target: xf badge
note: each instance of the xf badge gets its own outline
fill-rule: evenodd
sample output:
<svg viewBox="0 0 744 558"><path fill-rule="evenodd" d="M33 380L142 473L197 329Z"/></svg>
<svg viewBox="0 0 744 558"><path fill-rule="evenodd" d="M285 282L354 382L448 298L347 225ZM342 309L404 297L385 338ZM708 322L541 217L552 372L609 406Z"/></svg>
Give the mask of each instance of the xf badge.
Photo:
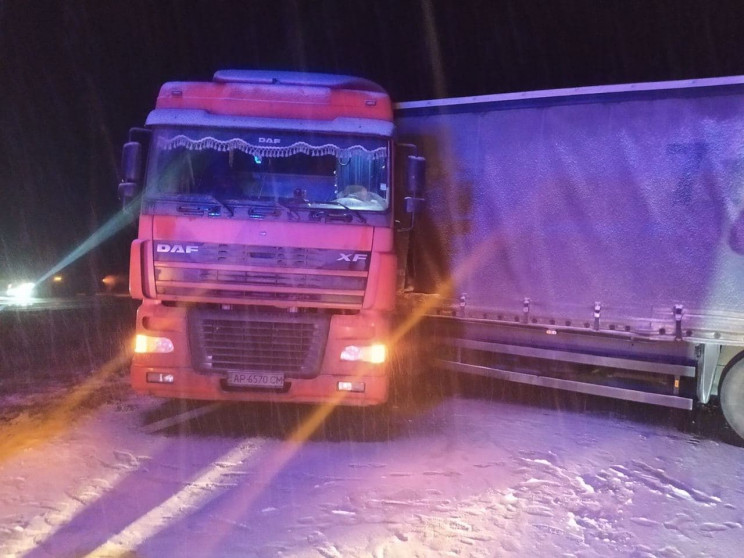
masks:
<svg viewBox="0 0 744 558"><path fill-rule="evenodd" d="M336 261L354 262L365 261L367 260L368 254L366 253L340 253L340 257Z"/></svg>

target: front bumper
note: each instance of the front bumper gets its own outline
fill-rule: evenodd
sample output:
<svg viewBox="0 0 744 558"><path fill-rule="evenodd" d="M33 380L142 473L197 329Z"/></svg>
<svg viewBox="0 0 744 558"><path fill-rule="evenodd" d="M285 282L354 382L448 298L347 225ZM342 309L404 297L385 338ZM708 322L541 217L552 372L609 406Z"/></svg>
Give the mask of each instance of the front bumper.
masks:
<svg viewBox="0 0 744 558"><path fill-rule="evenodd" d="M385 341L389 336L391 316L377 312L365 311L352 315L332 315L314 342L320 352L311 369L303 368L297 371L274 370L285 374L284 389L232 387L226 384L227 371L215 354L213 358L204 348L204 343L194 333L194 319L189 329L189 312L184 308L145 302L138 311L137 334L166 338L172 342L172 351L163 353L136 353L133 358L130 377L132 388L139 393L161 397L206 400L287 402L306 403L333 403L343 405L361 406L382 404L387 400L390 363L373 364L359 361L342 361L340 357L344 348L350 345L362 346ZM363 383L363 391L343 391L339 389L339 382L353 383L357 389ZM171 383L148 382L148 374L155 377L170 376ZM245 340L246 345L259 352L266 348ZM287 323L286 313L277 313L277 323ZM227 330L234 334L227 323Z"/></svg>

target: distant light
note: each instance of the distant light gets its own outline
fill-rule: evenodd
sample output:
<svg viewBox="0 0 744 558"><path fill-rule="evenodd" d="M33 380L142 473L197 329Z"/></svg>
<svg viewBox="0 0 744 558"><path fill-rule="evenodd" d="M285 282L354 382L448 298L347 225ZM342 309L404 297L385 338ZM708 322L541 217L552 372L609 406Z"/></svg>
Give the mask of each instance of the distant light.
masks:
<svg viewBox="0 0 744 558"><path fill-rule="evenodd" d="M56 283L60 283L64 281L63 276L59 275L57 275L53 277L53 282Z"/></svg>
<svg viewBox="0 0 744 558"><path fill-rule="evenodd" d="M127 285L127 276L122 274L109 274L102 278L101 282L105 287L107 291L112 292L118 289L124 289Z"/></svg>
<svg viewBox="0 0 744 558"><path fill-rule="evenodd" d="M31 303L33 299L35 284L30 282L26 282L14 285L10 283L6 291L7 296L13 299L14 303L19 304L26 305Z"/></svg>

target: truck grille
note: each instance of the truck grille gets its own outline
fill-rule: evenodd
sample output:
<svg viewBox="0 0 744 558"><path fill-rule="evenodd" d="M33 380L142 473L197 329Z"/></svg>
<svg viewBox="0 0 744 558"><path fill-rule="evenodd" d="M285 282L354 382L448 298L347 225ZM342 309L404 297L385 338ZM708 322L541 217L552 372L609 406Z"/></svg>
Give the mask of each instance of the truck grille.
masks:
<svg viewBox="0 0 744 558"><path fill-rule="evenodd" d="M193 350L193 364L196 369L205 372L249 371L256 372L283 372L287 377L306 378L315 376L319 369L329 325L329 318L321 315L293 315L264 313L258 314L195 310L190 313L190 327Z"/></svg>
<svg viewBox="0 0 744 558"><path fill-rule="evenodd" d="M370 252L343 253L339 250L286 247L263 247L207 243L188 245L189 251L164 252L157 248L164 246L182 246L178 244L163 244L156 241L154 254L155 274L155 289L159 298L169 300L228 302L251 304L295 305L345 309L357 309L361 307L367 282Z"/></svg>

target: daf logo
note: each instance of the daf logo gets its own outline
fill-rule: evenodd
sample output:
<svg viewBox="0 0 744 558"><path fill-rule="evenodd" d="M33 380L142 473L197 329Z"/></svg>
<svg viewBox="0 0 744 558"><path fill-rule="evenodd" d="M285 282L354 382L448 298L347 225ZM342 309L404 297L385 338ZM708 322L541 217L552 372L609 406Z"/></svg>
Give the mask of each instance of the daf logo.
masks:
<svg viewBox="0 0 744 558"><path fill-rule="evenodd" d="M156 251L159 253L174 253L189 254L198 252L200 246L194 245L168 244L161 243L156 244Z"/></svg>
<svg viewBox="0 0 744 558"><path fill-rule="evenodd" d="M353 262L366 261L368 254L364 253L350 253L348 254L344 253L340 253L340 257L336 260L338 261Z"/></svg>
<svg viewBox="0 0 744 558"><path fill-rule="evenodd" d="M264 144L278 144L282 141L281 140L280 138L271 138L259 137L258 139L259 143Z"/></svg>

